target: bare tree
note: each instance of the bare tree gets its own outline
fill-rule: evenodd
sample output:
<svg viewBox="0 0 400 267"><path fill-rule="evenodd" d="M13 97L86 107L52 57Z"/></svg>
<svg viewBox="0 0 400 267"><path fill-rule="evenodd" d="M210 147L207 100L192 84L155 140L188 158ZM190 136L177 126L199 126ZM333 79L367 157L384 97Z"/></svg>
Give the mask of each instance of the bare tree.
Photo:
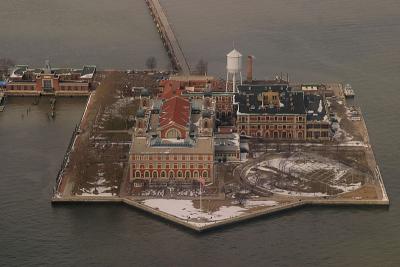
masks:
<svg viewBox="0 0 400 267"><path fill-rule="evenodd" d="M121 116L125 123L125 129L128 129L129 127L129 122L131 121L132 113L130 108L128 108L130 107L126 105L121 107L120 106L119 111Z"/></svg>
<svg viewBox="0 0 400 267"><path fill-rule="evenodd" d="M154 70L157 66L157 62L155 57L154 56L150 56L152 57L147 58L146 63L146 67L151 70Z"/></svg>
<svg viewBox="0 0 400 267"><path fill-rule="evenodd" d="M72 168L73 176L74 174L75 190L74 188L75 193L81 189L86 187L88 182L92 180L93 173L91 173L89 169L93 167L96 160L95 156L89 147L89 142L88 138L84 138L89 134L83 134L86 136L81 139L78 146L76 146L74 151L72 151L70 158L70 163L69 163Z"/></svg>
<svg viewBox="0 0 400 267"><path fill-rule="evenodd" d="M239 205L244 205L249 197L249 194L246 192L237 192L239 193L235 193L235 198Z"/></svg>
<svg viewBox="0 0 400 267"><path fill-rule="evenodd" d="M200 59L197 64L196 67L196 72L200 75L206 75L208 70L208 63L202 59Z"/></svg>

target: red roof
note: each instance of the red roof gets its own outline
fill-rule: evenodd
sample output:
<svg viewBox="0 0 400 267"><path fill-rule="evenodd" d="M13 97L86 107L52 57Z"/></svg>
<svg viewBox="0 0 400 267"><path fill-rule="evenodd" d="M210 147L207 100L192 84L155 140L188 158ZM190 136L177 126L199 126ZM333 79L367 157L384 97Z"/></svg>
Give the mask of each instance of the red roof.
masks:
<svg viewBox="0 0 400 267"><path fill-rule="evenodd" d="M179 95L184 91L184 87L182 86L180 81L174 81L167 80L160 82L160 85L163 86L163 91L160 95L161 98L164 99L168 99L174 96Z"/></svg>
<svg viewBox="0 0 400 267"><path fill-rule="evenodd" d="M175 123L184 127L186 127L189 122L190 118L190 102L186 99L179 96L175 96L165 101L161 108L161 112L159 120L160 127L170 124Z"/></svg>

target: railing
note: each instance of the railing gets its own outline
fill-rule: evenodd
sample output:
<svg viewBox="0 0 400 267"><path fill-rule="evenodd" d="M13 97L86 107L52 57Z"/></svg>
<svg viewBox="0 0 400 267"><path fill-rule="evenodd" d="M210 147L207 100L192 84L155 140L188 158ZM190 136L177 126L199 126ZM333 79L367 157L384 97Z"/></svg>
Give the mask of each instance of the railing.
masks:
<svg viewBox="0 0 400 267"><path fill-rule="evenodd" d="M63 161L56 177L56 184L53 189L53 195L57 194L59 189L59 187L61 184L62 178L64 171L67 166L72 148L75 142L75 139L77 135L79 127L79 124L77 124L74 130L70 139L69 144L67 148L66 152L64 156Z"/></svg>
<svg viewBox="0 0 400 267"><path fill-rule="evenodd" d="M384 185L382 176L378 165L377 165L375 169L375 176L380 184L380 185L382 192L383 196L383 200L387 200L388 201L389 199Z"/></svg>
<svg viewBox="0 0 400 267"><path fill-rule="evenodd" d="M66 151L64 155L63 161L56 177L56 183L53 189L53 197L57 194L62 181L62 177L65 169L66 168L69 161L70 154L75 142L77 136L80 132L80 126L85 116L92 97L92 93L89 98L85 107L85 110L81 117L81 118L78 124L76 125L71 137Z"/></svg>

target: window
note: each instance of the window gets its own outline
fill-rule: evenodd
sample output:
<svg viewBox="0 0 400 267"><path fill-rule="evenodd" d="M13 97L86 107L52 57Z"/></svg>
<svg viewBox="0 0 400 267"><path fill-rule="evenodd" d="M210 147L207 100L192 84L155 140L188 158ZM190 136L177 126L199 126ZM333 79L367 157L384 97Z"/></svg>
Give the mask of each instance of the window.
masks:
<svg viewBox="0 0 400 267"><path fill-rule="evenodd" d="M52 87L52 80L43 80L43 88L46 89L52 89L53 85Z"/></svg>
<svg viewBox="0 0 400 267"><path fill-rule="evenodd" d="M141 176L141 175L140 171L136 171L135 174L135 175L136 178L140 178Z"/></svg>
<svg viewBox="0 0 400 267"><path fill-rule="evenodd" d="M176 138L180 137L180 135L179 131L174 128L169 129L166 133L166 137L169 138Z"/></svg>
<svg viewBox="0 0 400 267"><path fill-rule="evenodd" d="M183 175L182 171L178 171L177 176L179 177L177 178L182 178L183 176Z"/></svg>

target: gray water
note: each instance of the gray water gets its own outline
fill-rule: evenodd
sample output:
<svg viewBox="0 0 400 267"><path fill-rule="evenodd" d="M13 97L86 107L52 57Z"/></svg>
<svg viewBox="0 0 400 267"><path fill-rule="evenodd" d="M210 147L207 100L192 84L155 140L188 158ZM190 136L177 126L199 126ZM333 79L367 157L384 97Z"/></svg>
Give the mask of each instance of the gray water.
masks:
<svg viewBox="0 0 400 267"><path fill-rule="evenodd" d="M47 119L49 105L45 100L38 106L32 106L29 98L11 98L5 112L0 115L0 265L5 266L188 266L400 266L400 187L398 166L400 166L399 116L400 26L400 1L342 0L328 1L306 0L291 1L237 0L204 1L186 0L161 0L184 49L192 65L201 57L208 61L210 72L224 76L225 55L232 47L232 39L243 55L252 54L256 55L255 66L257 78L272 77L273 73L290 72L293 79L300 81L344 81L352 83L366 118L371 140L391 201L390 209L349 207L327 208L305 208L262 218L228 228L199 235L127 207L110 205L51 206L49 201L54 180L73 129L82 114L84 100L66 98L57 102L57 115L55 121ZM145 54L164 55L156 33L142 1L48 1L6 1L1 2L0 25L22 25L20 20L30 22L28 26L11 29L1 27L0 53L17 58L19 63L40 64L48 54L57 56L57 62L62 65L92 63L100 65L125 68L133 62L145 62ZM70 36L84 36L80 27L68 27L65 33L57 32L57 42L70 48L65 51L46 42L49 30L34 35L29 31L43 26L43 18L37 18L39 12L61 14L64 7L90 16L83 18L77 16L69 23L96 30L95 34L81 43L70 43ZM114 50L105 46L115 34L119 36L121 46ZM22 12L20 6L35 7L36 13ZM136 5L141 8L132 12L127 8ZM45 20L55 22L60 18L56 16ZM27 117L26 110L29 106L32 110ZM79 4L87 8L72 8ZM95 25L107 26L103 30Z"/></svg>
<svg viewBox="0 0 400 267"><path fill-rule="evenodd" d="M14 60L19 64L28 64L34 67L43 66L46 59L50 59L52 66L74 66L79 67L85 64L93 64L101 68L115 68L119 69L144 68L146 59L151 56L156 57L158 66L163 69L169 65L168 60L153 24L144 0L119 0L113 1L103 0L0 0L0 57L8 57Z"/></svg>

